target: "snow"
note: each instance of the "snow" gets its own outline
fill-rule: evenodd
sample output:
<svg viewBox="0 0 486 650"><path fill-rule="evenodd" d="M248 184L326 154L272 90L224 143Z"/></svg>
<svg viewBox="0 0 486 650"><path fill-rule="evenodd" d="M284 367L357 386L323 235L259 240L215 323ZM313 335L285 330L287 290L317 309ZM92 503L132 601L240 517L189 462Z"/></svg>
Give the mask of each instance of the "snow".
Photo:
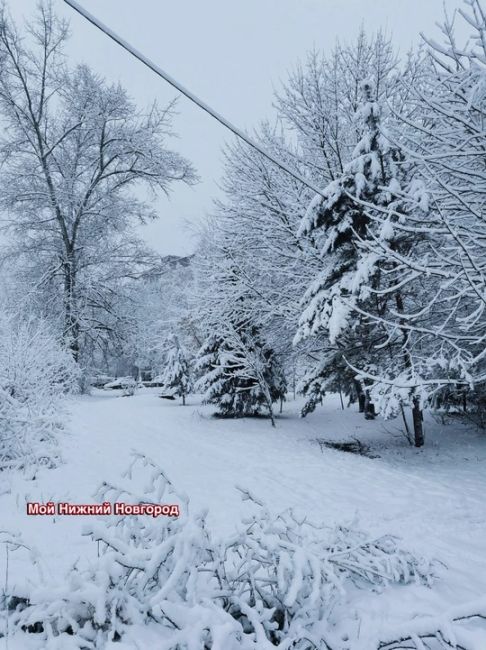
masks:
<svg viewBox="0 0 486 650"><path fill-rule="evenodd" d="M479 433L430 419L426 424L427 446L420 450L410 448L399 432L400 422L365 421L353 407L343 412L336 397L325 398L323 407L303 420L297 416L302 401L291 402L273 430L267 419L224 420L211 418L212 408L204 406L192 395L186 407L157 398L157 392L146 388L131 398L100 391L73 399L68 433L61 439L61 454L65 462L55 469L38 471L32 481L13 476L0 492L1 529L19 532L25 543L38 549L46 576L62 576L79 557L95 557L96 546L80 533L91 517L28 517L25 512L25 501L70 501L76 503L94 503L94 492L102 481L122 483L120 476L130 463L132 449L138 449L160 465L177 489L188 494L193 512L209 507L208 526L218 535L231 535L248 508L235 484L248 488L275 513L293 506L298 514L331 526L351 524L374 537L388 534L400 536L402 546L415 555L439 561L437 582L431 589L421 585L403 586L380 594L358 589L354 594L349 616L362 618L362 630L393 629L417 615L439 616L444 611L485 595L486 509L483 502L486 488L486 438ZM381 457L372 459L328 449L321 450L315 439L343 440L358 437ZM33 578L25 553L20 549L9 553L9 586L22 585ZM5 575L5 555L0 555L0 575Z"/></svg>
<svg viewBox="0 0 486 650"><path fill-rule="evenodd" d="M41 9L37 26L18 31L7 16L0 29L3 68L0 111L5 123L2 208L6 215L0 324L0 645L7 650L85 650L109 647L160 650L311 650L486 649L485 491L486 437L466 423L484 417L486 368L484 216L486 131L484 124L486 44L481 0L463 0L469 9L458 13L471 35L462 48L448 17L440 27L446 46L425 39L425 49L402 60L390 39L361 32L353 45L338 45L326 55L313 51L276 93L277 125L265 121L255 135L274 163L240 141L225 148L222 198L197 230L200 239L195 256L158 258L135 234L134 225L157 217L155 198L177 179L191 186L197 179L190 162L165 146L173 111L137 109L121 87L99 78L85 66L64 65L65 24ZM409 413L412 405L415 446L422 446L422 410L426 410L426 447L412 450L395 415ZM289 379L308 401L290 401L275 425L273 403L283 403ZM324 392L328 389L359 398L368 420ZM110 516L110 503L123 499L132 505L131 516ZM26 516L31 502L48 504L49 516ZM54 514L56 501L81 511L70 517ZM353 440L359 456L329 447ZM72 397L87 386L92 375L93 395ZM441 408L461 417L441 421ZM162 381L141 382L146 372ZM145 200L136 187L153 190ZM312 199L311 186L325 188Z"/></svg>

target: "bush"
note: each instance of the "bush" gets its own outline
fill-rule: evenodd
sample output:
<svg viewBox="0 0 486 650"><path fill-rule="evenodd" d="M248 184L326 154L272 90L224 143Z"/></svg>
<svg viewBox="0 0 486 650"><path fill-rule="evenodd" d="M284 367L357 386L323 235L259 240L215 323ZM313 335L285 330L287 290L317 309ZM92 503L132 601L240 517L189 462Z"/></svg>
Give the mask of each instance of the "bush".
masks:
<svg viewBox="0 0 486 650"><path fill-rule="evenodd" d="M276 646L284 650L312 650L342 647L331 643L337 607L345 604L350 588L384 589L388 584L430 583L433 576L431 565L402 550L395 539L387 536L372 541L362 533L346 528L319 527L298 519L290 510L273 517L248 491L242 491L244 499L250 499L255 509L254 516L242 522L241 531L232 538L216 543L207 529L204 514L191 515L187 499L178 495L161 469L144 456L136 455L127 475L130 480L141 478L147 482L145 492L139 493L104 483L97 492L101 501L159 504L177 501L183 510L180 518L138 516L108 517L97 521L85 531L99 547L100 556L94 563L73 569L62 586L36 588L10 614L10 628L13 634L35 631L44 650L59 648L104 648L112 642L122 641L124 648L140 647L130 643L130 635L153 634L158 643L146 643L158 650L265 650Z"/></svg>
<svg viewBox="0 0 486 650"><path fill-rule="evenodd" d="M55 435L62 427L62 398L69 392L77 389L78 369L70 354L64 351L45 323L41 320L4 312L0 314L0 470L13 467L19 468L32 463L53 464L57 456Z"/></svg>

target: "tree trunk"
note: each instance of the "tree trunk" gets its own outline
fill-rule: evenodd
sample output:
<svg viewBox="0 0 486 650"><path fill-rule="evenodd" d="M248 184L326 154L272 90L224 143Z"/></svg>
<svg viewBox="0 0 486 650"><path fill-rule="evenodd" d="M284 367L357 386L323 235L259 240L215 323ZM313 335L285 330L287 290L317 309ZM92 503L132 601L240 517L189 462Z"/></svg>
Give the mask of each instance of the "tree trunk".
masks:
<svg viewBox="0 0 486 650"><path fill-rule="evenodd" d="M412 415L414 434L414 445L418 448L424 445L423 414L420 403L420 399L416 394L412 398ZM413 369L413 365L411 355L409 349L409 339L410 333L407 329L402 329L403 345L404 353L405 357L404 364L406 368L412 371ZM398 292L395 298L396 300L397 310L401 313L403 313L404 309L402 297ZM403 319L399 322L403 325Z"/></svg>
<svg viewBox="0 0 486 650"><path fill-rule="evenodd" d="M420 404L420 400L418 396L413 397L413 406L412 411L414 431L414 445L418 448L424 445L423 415L423 413Z"/></svg>
<svg viewBox="0 0 486 650"><path fill-rule="evenodd" d="M339 392L341 407L343 411L344 409L344 405L342 392L340 384L339 386Z"/></svg>
<svg viewBox="0 0 486 650"><path fill-rule="evenodd" d="M184 407L186 403L186 396L184 392L182 395L182 403Z"/></svg>
<svg viewBox="0 0 486 650"><path fill-rule="evenodd" d="M359 407L359 412L363 414L365 410L366 398L365 394L359 381L355 380L354 382L355 388L357 394Z"/></svg>
<svg viewBox="0 0 486 650"><path fill-rule="evenodd" d="M76 313L75 296L76 272L74 261L74 256L71 250L67 256L67 260L64 265L64 339L76 362L79 360L80 345L79 338L80 332L79 321Z"/></svg>
<svg viewBox="0 0 486 650"><path fill-rule="evenodd" d="M374 419L376 415L374 404L372 403L368 389L365 393L365 400L364 411L365 419Z"/></svg>
<svg viewBox="0 0 486 650"><path fill-rule="evenodd" d="M273 408L271 402L269 404L269 416L271 420L271 424L275 429L275 422Z"/></svg>
<svg viewBox="0 0 486 650"><path fill-rule="evenodd" d="M268 387L266 383L263 380L260 384L267 406L269 415L271 422L272 427L275 427L275 423L273 407L272 401Z"/></svg>
<svg viewBox="0 0 486 650"><path fill-rule="evenodd" d="M363 393L359 393L358 397L359 409L359 413L363 413L365 412L366 398L365 394Z"/></svg>
<svg viewBox="0 0 486 650"><path fill-rule="evenodd" d="M405 428L405 435L410 445L414 444L413 443L405 413L402 402L401 404L400 402L400 408Z"/></svg>

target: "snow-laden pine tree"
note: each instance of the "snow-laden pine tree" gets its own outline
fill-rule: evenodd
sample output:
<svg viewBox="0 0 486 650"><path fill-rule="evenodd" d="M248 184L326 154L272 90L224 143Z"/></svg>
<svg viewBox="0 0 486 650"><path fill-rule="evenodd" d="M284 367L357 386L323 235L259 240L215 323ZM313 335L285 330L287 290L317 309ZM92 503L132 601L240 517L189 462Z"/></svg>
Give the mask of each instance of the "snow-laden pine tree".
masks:
<svg viewBox="0 0 486 650"><path fill-rule="evenodd" d="M412 401L416 445L421 443L421 417L419 403L433 402L440 407L471 414L481 424L485 400L486 371L485 352L486 328L485 307L486 271L484 214L486 133L484 122L486 111L486 47L484 38L486 15L481 0L467 0L458 15L471 37L463 46L458 44L455 22L446 17L441 27L443 43L428 40L428 57L422 68L420 84L403 83L408 102L399 110L400 120L394 134L418 174L413 173L408 186L398 174L391 188L394 200L387 206L363 205L377 227L373 237L364 244L368 252L379 256L381 303L387 307L379 322L387 332L387 346L392 350L392 358L378 373L376 368L367 368L366 376L373 384L373 391L385 411L396 411L399 405Z"/></svg>
<svg viewBox="0 0 486 650"><path fill-rule="evenodd" d="M398 257L410 254L416 240L414 233L395 232L394 223L406 221L410 193L416 210L418 189L413 180L412 169L399 148L391 143L381 119L381 108L370 82L362 83L363 101L357 113L357 126L362 129L362 137L355 149L353 160L346 166L343 174L324 189L324 197L316 196L300 226L300 235L315 237L319 243L322 259L322 269L305 294L296 341L325 332L335 353L324 353L321 360L307 375L303 382L303 392L309 396L303 414L314 408L318 400L330 385L350 376L342 371L343 359L358 375L369 411L372 407L369 398L370 392L383 398L377 406L386 415L396 415L406 403L412 406L416 446L423 444L420 386L422 379L415 366L409 326L399 318L406 308L405 296L395 282L399 271ZM401 381L400 390L372 391L379 383L394 387L397 376ZM391 310L396 316L391 324L386 317Z"/></svg>
<svg viewBox="0 0 486 650"><path fill-rule="evenodd" d="M173 334L169 338L168 345L168 349L163 377L164 390L171 395L182 397L182 404L185 405L186 397L192 389L192 381L190 364L185 350L177 336Z"/></svg>
<svg viewBox="0 0 486 650"><path fill-rule="evenodd" d="M303 411L304 415L316 406L336 370L339 376L342 365L339 360L344 353L353 360L357 358L369 358L368 353L377 341L376 337L379 333L373 331L367 319L354 310L358 300L368 299L369 295L358 296L362 282L355 285L357 271L360 267L361 253L358 243L360 238L366 238L370 220L362 206L356 202L356 197L374 203L378 186L378 176L381 171L379 152L381 136L378 131L378 112L376 102L372 101L370 84L363 84L363 90L366 99L361 112L362 138L355 149L353 160L345 167L344 172L324 189L325 198L318 196L313 200L301 224L299 231L300 236L314 237L319 244L322 260L322 267L306 292L303 301L304 310L300 318L295 342L325 332L335 350L335 354L324 353L322 360L304 377L301 388L308 399ZM362 280L366 281L375 274L372 264L362 270Z"/></svg>
<svg viewBox="0 0 486 650"><path fill-rule="evenodd" d="M201 375L196 385L197 389L204 393L203 402L217 405L219 414L224 417L241 417L258 415L264 407L274 425L273 402L285 399L286 385L284 372L272 348L265 344L256 326L226 324L219 335L211 334L200 349L196 363L196 369Z"/></svg>
<svg viewBox="0 0 486 650"><path fill-rule="evenodd" d="M206 403L217 403L217 397L225 392L226 382L224 375L224 367L221 362L221 355L223 351L223 339L220 335L210 334L206 339L198 352L195 362L194 368L196 373L199 377L195 385L195 391L203 393L203 401Z"/></svg>

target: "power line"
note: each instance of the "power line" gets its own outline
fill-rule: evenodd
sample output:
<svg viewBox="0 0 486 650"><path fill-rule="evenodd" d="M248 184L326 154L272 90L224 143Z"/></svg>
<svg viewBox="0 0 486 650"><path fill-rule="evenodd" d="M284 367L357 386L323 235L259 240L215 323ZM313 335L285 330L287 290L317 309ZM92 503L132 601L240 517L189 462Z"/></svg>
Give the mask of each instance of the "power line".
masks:
<svg viewBox="0 0 486 650"><path fill-rule="evenodd" d="M193 93L182 85L174 78L166 72L89 12L82 7L74 0L63 0L67 4L128 52L176 89L182 94L236 135L288 174L311 189L319 195L324 196L323 191L314 186L311 182L290 168L280 160L276 158L254 140L199 98Z"/></svg>

